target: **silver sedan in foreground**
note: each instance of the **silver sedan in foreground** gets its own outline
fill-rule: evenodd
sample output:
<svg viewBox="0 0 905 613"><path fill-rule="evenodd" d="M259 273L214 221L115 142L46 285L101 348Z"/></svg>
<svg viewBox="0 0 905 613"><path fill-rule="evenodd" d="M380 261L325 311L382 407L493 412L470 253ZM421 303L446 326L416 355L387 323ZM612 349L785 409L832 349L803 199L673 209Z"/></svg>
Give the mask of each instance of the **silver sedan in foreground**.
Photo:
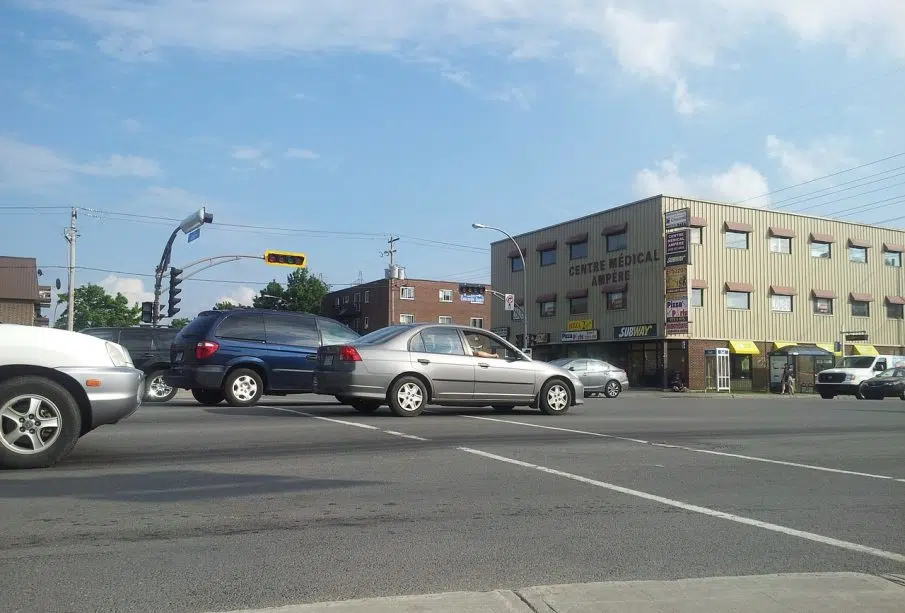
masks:
<svg viewBox="0 0 905 613"><path fill-rule="evenodd" d="M564 414L570 407L584 402L584 388L579 378L569 371L547 363L534 361L499 336L482 329L465 326L438 324L405 324L383 328L346 344L321 347L318 351L314 375L314 393L330 395L364 413L371 413L386 403L397 416L409 417L420 414L428 404L464 406L491 406L498 411L508 411L517 406L529 406L549 415Z"/></svg>
<svg viewBox="0 0 905 613"><path fill-rule="evenodd" d="M562 358L550 361L550 363L573 372L584 383L585 397L593 395L598 396L602 393L609 398L615 398L625 389L629 388L629 382L626 371L602 360L591 358Z"/></svg>

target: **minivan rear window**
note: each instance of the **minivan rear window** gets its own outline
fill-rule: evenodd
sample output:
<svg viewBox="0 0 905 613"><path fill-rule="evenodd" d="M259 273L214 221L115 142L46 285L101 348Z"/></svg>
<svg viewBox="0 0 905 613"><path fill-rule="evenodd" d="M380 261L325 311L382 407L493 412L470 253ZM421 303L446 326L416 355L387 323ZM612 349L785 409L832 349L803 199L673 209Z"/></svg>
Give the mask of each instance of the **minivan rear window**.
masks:
<svg viewBox="0 0 905 613"><path fill-rule="evenodd" d="M207 332L214 321L219 315L219 313L213 312L203 312L198 315L186 326L179 332L184 336L203 337Z"/></svg>
<svg viewBox="0 0 905 613"><path fill-rule="evenodd" d="M216 336L220 338L238 340L257 342L264 342L266 337L265 334L264 317L261 313L249 312L234 312L226 317L219 325L216 330Z"/></svg>

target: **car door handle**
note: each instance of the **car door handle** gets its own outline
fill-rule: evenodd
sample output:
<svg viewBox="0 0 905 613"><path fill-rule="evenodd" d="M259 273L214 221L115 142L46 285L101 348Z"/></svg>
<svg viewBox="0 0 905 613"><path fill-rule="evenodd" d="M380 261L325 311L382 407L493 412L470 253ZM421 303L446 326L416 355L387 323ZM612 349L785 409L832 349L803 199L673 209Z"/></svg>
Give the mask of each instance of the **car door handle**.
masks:
<svg viewBox="0 0 905 613"><path fill-rule="evenodd" d="M317 355L315 354L309 354L307 355L306 356L306 360L314 361L317 360Z"/></svg>
<svg viewBox="0 0 905 613"><path fill-rule="evenodd" d="M425 358L420 358L417 360L420 364L424 364L425 365L430 364L430 360Z"/></svg>
<svg viewBox="0 0 905 613"><path fill-rule="evenodd" d="M477 365L483 368L489 368L490 364L485 362L481 362Z"/></svg>

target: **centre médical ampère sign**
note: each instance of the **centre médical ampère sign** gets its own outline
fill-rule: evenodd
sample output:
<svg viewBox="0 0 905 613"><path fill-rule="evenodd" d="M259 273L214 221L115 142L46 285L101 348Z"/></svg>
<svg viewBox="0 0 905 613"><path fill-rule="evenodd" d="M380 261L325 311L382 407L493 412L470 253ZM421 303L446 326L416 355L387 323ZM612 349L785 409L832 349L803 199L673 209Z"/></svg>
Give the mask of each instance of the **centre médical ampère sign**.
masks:
<svg viewBox="0 0 905 613"><path fill-rule="evenodd" d="M603 286L615 283L624 283L630 280L631 267L639 264L660 262L659 251L655 249L631 254L625 254L595 261L571 265L569 269L569 277L593 275L591 286Z"/></svg>

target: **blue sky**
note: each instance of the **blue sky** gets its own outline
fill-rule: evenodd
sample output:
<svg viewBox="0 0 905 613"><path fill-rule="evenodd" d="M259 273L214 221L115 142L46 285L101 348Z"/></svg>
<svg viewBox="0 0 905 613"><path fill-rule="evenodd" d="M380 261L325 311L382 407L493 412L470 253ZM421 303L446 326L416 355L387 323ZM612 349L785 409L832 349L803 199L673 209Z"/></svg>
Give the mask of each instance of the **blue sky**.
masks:
<svg viewBox="0 0 905 613"><path fill-rule="evenodd" d="M61 235L71 206L80 206L77 283L96 282L136 300L146 299L161 250L176 220L205 204L216 218L190 246L181 236L174 250L174 265L221 254L261 254L267 247L306 252L310 269L335 287L382 276L386 237L398 235L398 259L412 277L488 282L490 232L470 229L475 220L518 233L662 192L792 210L905 225L905 155L878 161L905 152L905 78L905 4L899 0L686 0L679 9L664 0L332 0L213 1L145 0L11 0L0 11L0 84L5 109L0 119L0 208L4 255L36 256L48 279L65 276L67 246ZM183 315L190 315L224 297L240 301L286 270L247 260L214 268L185 283ZM756 198L862 164L863 168Z"/></svg>

